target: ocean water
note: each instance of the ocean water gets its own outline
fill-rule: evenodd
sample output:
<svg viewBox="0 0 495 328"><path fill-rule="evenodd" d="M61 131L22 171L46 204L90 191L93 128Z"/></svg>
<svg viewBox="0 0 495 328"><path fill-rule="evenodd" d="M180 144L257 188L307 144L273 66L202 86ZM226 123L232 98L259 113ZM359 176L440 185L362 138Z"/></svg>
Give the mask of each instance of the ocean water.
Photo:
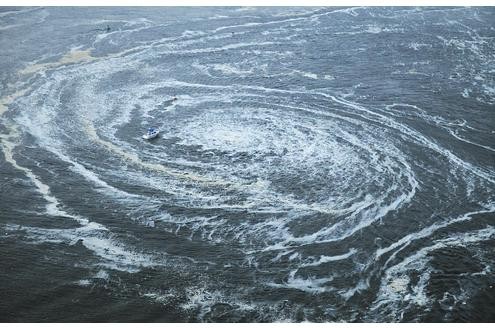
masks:
<svg viewBox="0 0 495 328"><path fill-rule="evenodd" d="M495 9L491 7L351 8L281 7L274 8L204 7L121 8L1 7L0 20L0 321L270 322L410 322L495 321ZM147 142L140 137L151 126L161 129L159 137Z"/></svg>

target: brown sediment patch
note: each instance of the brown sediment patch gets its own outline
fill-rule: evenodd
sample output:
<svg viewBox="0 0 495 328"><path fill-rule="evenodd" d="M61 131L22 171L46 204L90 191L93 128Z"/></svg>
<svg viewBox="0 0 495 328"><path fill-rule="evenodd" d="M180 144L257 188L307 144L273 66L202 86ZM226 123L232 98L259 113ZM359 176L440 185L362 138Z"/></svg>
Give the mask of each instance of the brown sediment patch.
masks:
<svg viewBox="0 0 495 328"><path fill-rule="evenodd" d="M89 62L98 59L90 55L91 49L84 50L72 49L63 56L56 62L51 62L47 63L37 64L30 65L17 72L22 75L31 74L47 69L54 68L64 65L68 64L85 62ZM17 91L14 93L4 96L0 100L0 117L8 110L8 106L18 98L22 96L27 93L30 89L29 87Z"/></svg>
<svg viewBox="0 0 495 328"><path fill-rule="evenodd" d="M1 116L8 110L8 106L18 98L26 94L29 89L30 88L26 88L16 91L15 93L11 94L5 96L0 99L0 116Z"/></svg>
<svg viewBox="0 0 495 328"><path fill-rule="evenodd" d="M72 49L67 53L62 56L58 61L45 63L37 64L30 65L19 71L19 74L24 75L28 74L32 74L46 69L55 68L63 65L77 63L94 61L98 58L91 56L91 52L92 48L84 50Z"/></svg>

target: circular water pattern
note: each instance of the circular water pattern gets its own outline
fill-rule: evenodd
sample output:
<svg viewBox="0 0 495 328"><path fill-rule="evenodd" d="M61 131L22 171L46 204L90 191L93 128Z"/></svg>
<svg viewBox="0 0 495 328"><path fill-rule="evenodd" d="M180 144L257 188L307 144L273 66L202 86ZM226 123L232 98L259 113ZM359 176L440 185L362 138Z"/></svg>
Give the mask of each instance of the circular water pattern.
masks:
<svg viewBox="0 0 495 328"><path fill-rule="evenodd" d="M171 307L174 321L422 321L455 320L492 280L493 255L482 250L493 242L494 183L492 122L479 121L491 111L493 81L475 71L493 61L493 28L479 15L493 16L493 11L473 9L436 10L283 8L251 11L220 10L217 16L192 9L174 23L160 23L160 17L145 10L141 19L125 11L112 24L114 30L89 34L68 52L25 64L11 79L2 122L2 146L5 162L29 179L28 185L44 198L29 209L50 220L28 225L5 214L5 232L14 239L21 232L29 242L64 247L85 246L83 266L92 274L74 283L84 288L104 285L116 294L131 289L140 299ZM442 81L434 52L447 52L450 66L460 65L467 50L476 61L470 72L487 83L469 87L480 95L466 99L465 87L453 92L455 80ZM437 35L412 34L427 17L432 28L439 22L462 26L451 40L440 30ZM452 288L439 273L453 275L459 285L483 277L483 287ZM160 129L160 137L147 143L140 137L150 125ZM74 27L95 25L82 9ZM426 43L402 44L404 34L415 40L421 35ZM476 104L476 111L452 103L460 100ZM459 257L471 262L462 269L451 263ZM57 17L63 9L42 10ZM55 217L76 225L65 228ZM442 49L432 41L444 38ZM427 82L431 91L421 88Z"/></svg>

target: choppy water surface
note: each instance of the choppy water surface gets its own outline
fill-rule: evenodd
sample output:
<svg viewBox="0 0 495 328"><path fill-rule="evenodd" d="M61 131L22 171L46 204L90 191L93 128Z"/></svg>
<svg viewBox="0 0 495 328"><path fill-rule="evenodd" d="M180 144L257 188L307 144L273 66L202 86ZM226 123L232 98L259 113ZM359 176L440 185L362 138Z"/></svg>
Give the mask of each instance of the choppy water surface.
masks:
<svg viewBox="0 0 495 328"><path fill-rule="evenodd" d="M494 321L495 207L495 79L495 9L489 8L4 8L0 10L1 151L0 162L0 314L5 321ZM150 125L162 130L159 138L147 143L140 137Z"/></svg>

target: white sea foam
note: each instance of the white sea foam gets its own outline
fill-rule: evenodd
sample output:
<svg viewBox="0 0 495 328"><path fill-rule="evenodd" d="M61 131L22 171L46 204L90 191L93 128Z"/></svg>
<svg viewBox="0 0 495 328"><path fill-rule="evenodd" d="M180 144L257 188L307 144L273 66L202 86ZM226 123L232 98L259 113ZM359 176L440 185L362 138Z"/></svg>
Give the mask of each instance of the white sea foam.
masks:
<svg viewBox="0 0 495 328"><path fill-rule="evenodd" d="M346 253L341 255L331 256L322 256L317 260L312 261L314 262L305 263L301 264L301 267L305 267L318 266L322 264L347 259L357 252L357 250L355 249L351 249Z"/></svg>
<svg viewBox="0 0 495 328"><path fill-rule="evenodd" d="M247 77L242 82L251 84L259 71L271 78L292 74L299 80L335 79L332 75L311 72L293 65L272 73L272 60L291 59L297 52L277 49L288 42L300 46L299 34L308 32L306 25L316 26L325 15L335 14L358 15L356 8L298 13L263 22L253 21L201 31L188 31L156 40L139 42L120 52L97 58L75 47L57 63L33 63L23 72L45 74L43 83L30 73L35 88L21 97L13 97L4 108L14 102L19 111L8 114L35 139L35 144L69 165L71 171L78 174L98 192L117 204L125 206L130 218L148 226L141 229L158 228L207 243L233 243L245 254L244 261L223 266L248 268L260 273L282 263L289 265L287 280L268 283L270 287L295 289L309 293L332 292L346 300L370 287L367 272L372 266L361 259L385 261L386 270L374 308L378 310L402 299L420 306L428 305L426 289L429 277L428 249L416 257L420 268L419 282L414 285L407 272L414 267L407 254L401 269L397 255L419 240L427 240L438 230L472 218L474 214L492 212L475 211L439 222L391 241L388 246L365 250L354 245L341 255L323 248L319 253L305 251L307 246L341 241L394 219L410 206L417 206L413 200L426 184L422 178L437 170L414 160L402 145L411 143L420 150L430 150L448 165L449 179L463 179L471 184L465 188L467 197L493 181L493 172L419 132L403 118L417 117L446 129L454 138L490 150L494 149L468 138L469 124L429 115L427 110L408 104L392 104L383 109L357 103L358 90L343 97L321 90L307 90L303 87L281 88L242 84L222 84L229 78ZM108 269L136 272L144 267L165 265L168 255L149 253L135 249L104 228L88 221L84 229L52 229L24 228L28 236L43 242L80 244L93 252L102 268L92 279L109 279ZM26 175L47 202L47 214L71 217L51 192L47 182L34 175L35 169L21 168L14 160L18 140L10 135L2 146L8 161ZM199 312L202 319L218 301L242 304L206 287L187 291L183 309ZM336 287L334 273L306 274L332 265L351 263L364 274L352 288ZM152 63L169 55L184 55L193 59L191 66L200 78L175 77L176 67L154 67ZM98 47L108 41L118 45L120 37L156 26L148 22L130 22L130 31L116 31L97 37L93 46ZM139 135L127 137L137 120L143 126L156 123L162 132L158 142L142 144ZM369 24L352 29L349 34L402 32L400 26ZM162 209L168 205L224 215L171 215ZM239 62L208 62L206 55L238 52L244 58ZM156 110L164 98L162 89L178 91L179 99L164 112ZM480 54L479 44L456 40L444 44ZM478 240L476 235L465 234L440 242L445 245ZM101 87L120 73L131 78L120 82L112 92ZM166 304L171 300L166 293L151 291L144 296ZM88 154L78 152L78 146L104 155L105 161L98 163ZM485 83L485 96L494 96L487 77L481 73L475 83ZM133 190L151 190L155 196L138 195L119 189L122 184ZM421 75L427 61L417 61L408 73ZM259 40L248 39L254 28L266 27ZM405 45L415 50L430 48L429 44L413 42ZM60 123L73 130L71 135L60 132ZM62 97L69 94L72 107L65 106ZM481 87L464 92L465 97L478 93ZM187 261L194 265L202 261L188 256ZM480 232L484 239L493 238L492 233ZM425 165L421 174L415 170ZM410 69L402 62L404 72Z"/></svg>
<svg viewBox="0 0 495 328"><path fill-rule="evenodd" d="M16 145L11 141L9 139L13 138L11 134L10 136L3 136L6 138L2 140L1 145L5 158L12 166L21 171L30 179L38 191L47 202L46 207L46 213L53 216L59 216L68 217L75 220L81 224L86 225L90 222L85 218L84 218L70 214L60 209L60 205L58 200L51 194L49 186L41 181L30 169L20 166L17 162L13 157L13 152Z"/></svg>
<svg viewBox="0 0 495 328"><path fill-rule="evenodd" d="M91 285L91 281L86 279L82 279L82 280L77 281L77 283L79 286L86 287L90 285Z"/></svg>
<svg viewBox="0 0 495 328"><path fill-rule="evenodd" d="M324 278L306 278L296 277L297 269L290 272L287 282L282 283L278 283L268 282L267 285L271 287L280 288L287 288L296 289L311 293L321 293L331 291L335 289L327 284L332 281L334 277Z"/></svg>
<svg viewBox="0 0 495 328"><path fill-rule="evenodd" d="M318 75L314 73L306 72L298 70L293 70L293 72L302 76L313 79L318 79Z"/></svg>
<svg viewBox="0 0 495 328"><path fill-rule="evenodd" d="M254 309L255 307L249 303L243 302L235 297L235 295L227 296L219 290L211 290L206 287L192 287L185 290L186 301L180 305L185 310L199 310L198 319L202 320L206 314L212 311L214 305L219 304L228 304L238 310L236 311L249 311Z"/></svg>
<svg viewBox="0 0 495 328"><path fill-rule="evenodd" d="M129 249L113 238L111 234L102 226L93 222L80 228L70 229L48 229L22 226L20 227L11 225L6 227L8 230L17 231L21 230L27 233L27 237L36 243L54 243L58 244L63 243L74 244L78 242L91 251L100 259L98 266L121 271L136 272L145 267L165 265L166 261L162 255L159 260L153 255L146 254L135 251ZM96 278L106 279L105 273L98 273Z"/></svg>
<svg viewBox="0 0 495 328"><path fill-rule="evenodd" d="M245 76L253 73L253 69L245 70L240 69L235 67L235 66L227 64L213 64L213 69L220 71L225 74L227 74L232 75L230 74L236 75Z"/></svg>
<svg viewBox="0 0 495 328"><path fill-rule="evenodd" d="M487 228L472 232L462 233L458 233L446 238L433 241L433 245L424 247L403 259L402 261L390 267L385 271L377 297L371 307L371 312L379 310L383 312L383 308L388 309L392 320L396 320L408 307L401 306L401 312L397 312L399 303L403 300L409 304L413 304L423 307L428 306L432 301L428 295L427 290L428 283L432 270L429 266L430 252L438 249L450 247L465 246L478 243L487 240L491 240L495 234L495 228L491 226ZM414 271L420 272L419 281L412 286L408 274ZM477 211L479 212L468 213L462 218L466 219L472 215L486 212L484 211ZM493 207L490 212L494 211ZM455 222L459 222L460 218L459 219Z"/></svg>
<svg viewBox="0 0 495 328"><path fill-rule="evenodd" d="M97 274L93 277L99 279L107 280L109 279L109 275L107 271L103 270L99 270Z"/></svg>
<svg viewBox="0 0 495 328"><path fill-rule="evenodd" d="M429 44L413 42L409 44L408 47L417 51L421 50L423 48L431 48L431 45Z"/></svg>

